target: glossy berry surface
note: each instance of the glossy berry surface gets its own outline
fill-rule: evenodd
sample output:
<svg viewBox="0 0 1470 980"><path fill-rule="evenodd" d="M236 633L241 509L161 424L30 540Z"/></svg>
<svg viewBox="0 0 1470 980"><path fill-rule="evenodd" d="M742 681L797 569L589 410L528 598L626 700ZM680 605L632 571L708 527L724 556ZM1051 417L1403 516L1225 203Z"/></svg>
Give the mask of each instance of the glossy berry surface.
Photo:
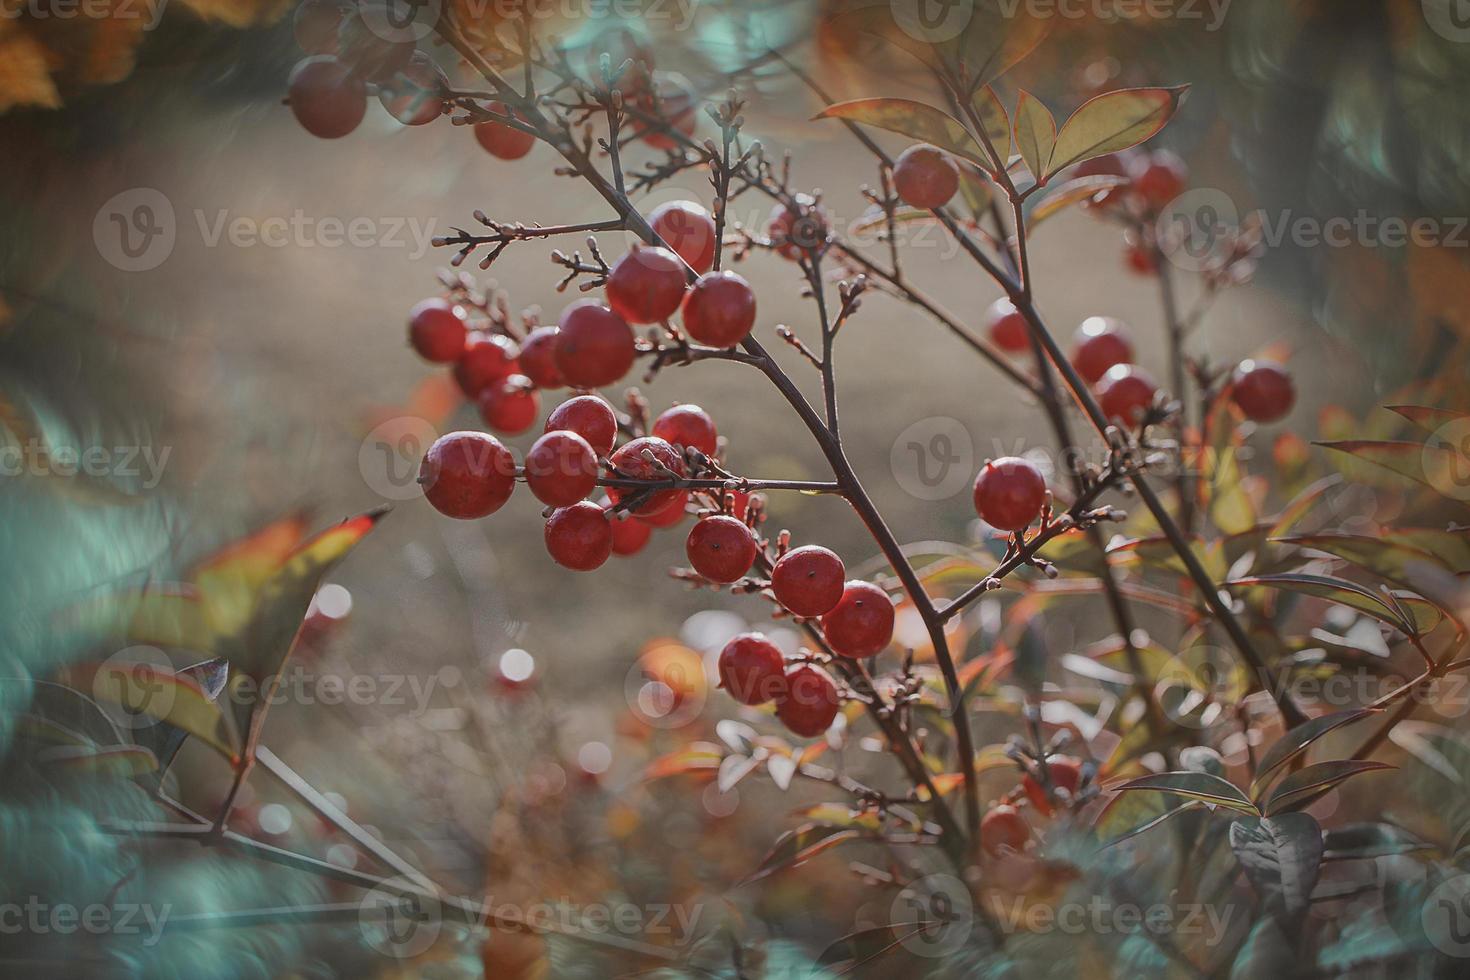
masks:
<svg viewBox="0 0 1470 980"><path fill-rule="evenodd" d="M1132 362L1134 355L1134 349L1127 327L1120 321L1111 317L1093 316L1085 319L1076 331L1071 358L1073 366L1086 382L1093 385L1114 365Z"/></svg>
<svg viewBox="0 0 1470 980"><path fill-rule="evenodd" d="M442 70L426 55L416 51L408 64L383 84L379 91L379 101L387 112L403 125L416 126L427 124L443 114L445 104L443 94L448 86L448 81Z"/></svg>
<svg viewBox="0 0 1470 980"><path fill-rule="evenodd" d="M985 850L995 857L1008 850L1022 850L1030 836L1030 829L1024 818L1016 808L1006 804L1001 804L991 808L985 815L981 822L980 832Z"/></svg>
<svg viewBox="0 0 1470 980"><path fill-rule="evenodd" d="M655 437L642 437L630 441L617 449L610 457L613 466L622 474L630 478L647 481L663 481L671 479L667 471L671 471L682 477L686 473L682 458L668 442ZM630 493L642 496L643 502L635 506L631 511L636 517L650 517L664 514L676 505L685 493L678 489L668 489L649 492L643 489L608 487L609 496L617 503ZM652 456L652 461L644 456L645 452Z"/></svg>
<svg viewBox="0 0 1470 980"><path fill-rule="evenodd" d="M457 361L465 351L468 331L462 310L443 298L429 298L415 305L409 315L409 343L419 355L429 361L439 363L451 363Z"/></svg>
<svg viewBox="0 0 1470 980"><path fill-rule="evenodd" d="M816 249L826 241L828 230L827 212L815 203L809 195L799 194L795 200L796 207L780 201L773 208L767 223L767 236L780 255L794 261L802 251Z"/></svg>
<svg viewBox="0 0 1470 980"><path fill-rule="evenodd" d="M585 439L599 457L605 456L611 452L617 436L617 419L611 405L601 397L594 395L582 395L567 400L551 412L545 426L545 431L566 430L576 433Z"/></svg>
<svg viewBox="0 0 1470 980"><path fill-rule="evenodd" d="M452 372L462 391L467 397L476 398L489 386L519 371L518 359L519 349L513 341L503 335L474 332L467 336L463 351Z"/></svg>
<svg viewBox="0 0 1470 980"><path fill-rule="evenodd" d="M525 459L525 474L528 487L535 496L544 503L554 506L567 506L585 498L596 486L599 471L596 454L586 440L574 432L563 430L556 430L544 434L536 440Z"/></svg>
<svg viewBox="0 0 1470 980"><path fill-rule="evenodd" d="M658 529L666 529L680 524L687 516L687 505L689 501L689 491L681 489L675 492L673 502L665 509L650 515L642 515L637 518L651 528Z"/></svg>
<svg viewBox="0 0 1470 980"><path fill-rule="evenodd" d="M597 503L582 501L554 511L546 523L544 531L545 545L553 560L565 567L580 571L591 571L601 566L612 553L613 533L607 513Z"/></svg>
<svg viewBox="0 0 1470 980"><path fill-rule="evenodd" d="M797 616L808 617L822 616L833 609L842 598L846 587L846 569L840 557L825 547L809 545L790 550L777 561L772 571L771 582L773 593L782 606Z"/></svg>
<svg viewBox="0 0 1470 980"><path fill-rule="evenodd" d="M553 389L563 387L565 383L555 359L555 351L559 330L554 326L542 326L533 330L525 337L520 346L519 363L520 371L530 379L539 389Z"/></svg>
<svg viewBox="0 0 1470 980"><path fill-rule="evenodd" d="M690 337L701 344L722 348L734 346L749 334L755 323L756 301L754 291L743 277L731 271L723 270L702 275L689 290L683 306L682 323Z"/></svg>
<svg viewBox="0 0 1470 980"><path fill-rule="evenodd" d="M717 430L712 418L698 405L685 404L671 407L662 413L655 421L651 433L675 446L682 446L696 449L708 456L714 456L717 448Z"/></svg>
<svg viewBox="0 0 1470 980"><path fill-rule="evenodd" d="M636 356L634 332L625 320L615 312L591 299L575 301L563 311L558 324L559 332L555 349L555 362L567 384L578 388L595 388L615 383L625 375L632 366Z"/></svg>
<svg viewBox="0 0 1470 980"><path fill-rule="evenodd" d="M1129 364L1119 364L1110 369L1099 383L1097 389L1097 397L1103 413L1110 421L1129 426L1137 425L1153 402L1157 387L1151 377L1139 367Z"/></svg>
<svg viewBox="0 0 1470 980"><path fill-rule="evenodd" d="M1263 360L1245 360L1239 365L1233 375L1230 393L1232 400L1250 420L1259 423L1272 423L1288 415L1295 402L1295 388L1290 376L1281 365Z"/></svg>
<svg viewBox="0 0 1470 980"><path fill-rule="evenodd" d="M1052 788L1065 790L1069 797L1075 798L1081 784L1081 763L1078 759L1068 756L1053 756L1046 763L1049 783ZM1046 790L1039 782L1028 773L1023 777L1022 784L1026 795L1039 812L1049 815L1053 812L1053 806Z"/></svg>
<svg viewBox="0 0 1470 980"><path fill-rule="evenodd" d="M1039 515L1046 500L1046 485L1043 476L1033 463L1018 457L1004 457L987 462L981 469L974 484L973 497L976 511L985 522L996 528L1007 531L1018 531L1030 525Z"/></svg>
<svg viewBox="0 0 1470 980"><path fill-rule="evenodd" d="M988 309L986 315L987 330L990 339L998 348L1011 353L1020 353L1031 349L1029 329L1025 318L1016 308L1009 298L1003 297L994 302Z"/></svg>
<svg viewBox="0 0 1470 980"><path fill-rule="evenodd" d="M845 584L843 593L837 604L820 618L822 630L833 650L839 655L851 658L864 658L873 656L885 649L892 638L895 620L894 606L886 593L875 585L864 581L851 581Z"/></svg>
<svg viewBox="0 0 1470 980"><path fill-rule="evenodd" d="M649 224L667 246L698 274L703 274L712 268L715 250L716 226L714 219L706 209L692 201L671 201L658 206L649 215Z"/></svg>
<svg viewBox="0 0 1470 980"><path fill-rule="evenodd" d="M1160 210L1186 190L1188 173L1186 166L1178 156L1168 151L1156 151L1138 156L1133 163L1131 176L1133 189L1151 210Z"/></svg>
<svg viewBox="0 0 1470 980"><path fill-rule="evenodd" d="M898 158L893 169L893 182L895 191L906 204L919 209L929 210L942 207L948 203L957 191L960 177L958 167L948 154L928 143L908 147Z"/></svg>
<svg viewBox="0 0 1470 980"><path fill-rule="evenodd" d="M482 148L496 158L504 160L515 160L526 156L536 144L536 136L506 123L490 120L473 125L475 138ZM498 114L510 117L512 113L504 103L493 102L487 107Z"/></svg>
<svg viewBox="0 0 1470 980"><path fill-rule="evenodd" d="M485 433L463 431L446 434L435 441L422 460L418 480L429 503L443 515L460 519L474 519L489 515L502 507L512 494L515 483L515 460L509 450L493 437Z"/></svg>
<svg viewBox="0 0 1470 980"><path fill-rule="evenodd" d="M341 138L354 131L364 118L366 111L366 89L361 79L351 73L349 68L333 56L319 55L303 59L293 68L288 81L288 100L291 111L302 127L310 134L325 139Z"/></svg>
<svg viewBox="0 0 1470 980"><path fill-rule="evenodd" d="M780 649L763 634L752 632L734 636L722 649L718 659L720 686L728 695L741 704L756 705L767 703L780 697L785 691L785 661Z"/></svg>
<svg viewBox="0 0 1470 980"><path fill-rule="evenodd" d="M628 323L637 324L657 323L673 315L683 300L687 284L683 264L677 255L665 248L635 246L615 262L607 279L605 290L608 305Z"/></svg>
<svg viewBox="0 0 1470 980"><path fill-rule="evenodd" d="M698 520L691 529L686 541L686 554L691 565L701 576L714 582L725 584L736 582L749 571L756 557L757 545L754 535L744 523L727 515L716 515Z"/></svg>
<svg viewBox="0 0 1470 980"><path fill-rule="evenodd" d="M485 386L477 396L478 407L487 425L499 432L509 435L516 435L529 430L534 424L539 413L539 396L529 379L522 375L514 374Z"/></svg>
<svg viewBox="0 0 1470 980"><path fill-rule="evenodd" d="M612 531L612 553L621 556L630 556L638 553L646 546L653 533L652 527L644 521L625 514L610 516ZM608 499L604 504L605 509L612 507Z"/></svg>
<svg viewBox="0 0 1470 980"><path fill-rule="evenodd" d="M782 691L777 696L776 716L793 734L808 738L816 737L824 733L831 725L840 707L840 698L836 685L825 670L810 664L801 664L786 672Z"/></svg>

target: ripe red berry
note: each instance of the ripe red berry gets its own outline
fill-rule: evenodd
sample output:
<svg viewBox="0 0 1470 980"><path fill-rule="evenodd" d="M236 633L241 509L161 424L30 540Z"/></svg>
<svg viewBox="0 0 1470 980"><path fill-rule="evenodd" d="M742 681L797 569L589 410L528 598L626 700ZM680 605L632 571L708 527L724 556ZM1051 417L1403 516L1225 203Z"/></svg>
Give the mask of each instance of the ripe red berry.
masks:
<svg viewBox="0 0 1470 980"><path fill-rule="evenodd" d="M1160 210L1186 190L1188 169L1178 156L1168 151L1159 150L1140 156L1132 163L1132 187L1151 210Z"/></svg>
<svg viewBox="0 0 1470 980"><path fill-rule="evenodd" d="M794 261L803 250L816 249L825 243L828 233L827 213L810 195L798 194L795 199L795 206L780 201L774 206L767 224L767 236L776 247L779 255Z"/></svg>
<svg viewBox="0 0 1470 980"><path fill-rule="evenodd" d="M779 698L785 691L784 658L779 648L760 632L753 632L736 635L723 648L718 658L719 685L733 699L744 705L760 705Z"/></svg>
<svg viewBox="0 0 1470 980"><path fill-rule="evenodd" d="M634 331L621 316L590 298L573 302L561 314L554 360L568 385L581 388L594 388L615 383L627 373L636 358Z"/></svg>
<svg viewBox="0 0 1470 980"><path fill-rule="evenodd" d="M407 66L416 49L415 41L409 37L391 38L383 36L381 25L369 24L361 11L351 11L343 17L338 30L338 56L359 78L371 82L383 82Z"/></svg>
<svg viewBox="0 0 1470 980"><path fill-rule="evenodd" d="M520 345L519 363L520 369L539 389L553 389L563 387L565 382L555 362L555 349L559 331L556 326L542 326L531 331Z"/></svg>
<svg viewBox="0 0 1470 980"><path fill-rule="evenodd" d="M678 452L664 440L656 437L641 437L630 441L617 449L609 458L616 469L630 478L647 481L665 481L670 479L667 470L682 476L686 473L684 463ZM631 512L638 517L651 517L664 514L678 503L683 492L678 489L667 489L650 492L641 488L608 487L609 496L616 502L631 494L644 497L644 502L634 507ZM645 458L645 451L651 456L652 460Z"/></svg>
<svg viewBox="0 0 1470 980"><path fill-rule="evenodd" d="M494 383L518 372L519 368L518 361L519 349L513 341L502 335L476 331L467 336L463 351L454 368L454 376L464 394L470 398L478 398L481 392Z"/></svg>
<svg viewBox="0 0 1470 980"><path fill-rule="evenodd" d="M1030 331L1024 315L1019 312L1009 298L1003 297L994 302L989 308L986 315L989 336L993 343L1003 350L1014 353L1030 350Z"/></svg>
<svg viewBox="0 0 1470 980"><path fill-rule="evenodd" d="M427 124L442 115L445 107L444 94L449 82L442 70L425 53L416 51L407 65L383 84L379 91L379 100L386 111L402 124L414 126Z"/></svg>
<svg viewBox="0 0 1470 980"><path fill-rule="evenodd" d="M335 55L338 50L338 32L345 10L334 0L305 0L296 10L293 22L293 34L298 45L307 55Z"/></svg>
<svg viewBox="0 0 1470 980"><path fill-rule="evenodd" d="M1157 254L1152 247L1139 242L1128 242L1125 246L1125 260L1128 267L1133 273L1144 276L1154 275L1158 270Z"/></svg>
<svg viewBox="0 0 1470 980"><path fill-rule="evenodd" d="M1269 361L1248 359L1240 363L1233 375L1231 390L1231 398L1249 420L1263 424L1277 421L1289 413L1295 401L1295 390L1290 376L1281 365Z"/></svg>
<svg viewBox="0 0 1470 980"><path fill-rule="evenodd" d="M680 200L663 203L649 214L649 224L667 246L698 274L703 274L712 268L715 249L716 226L713 218L707 210L694 202Z"/></svg>
<svg viewBox="0 0 1470 980"><path fill-rule="evenodd" d="M771 574L771 586L776 599L788 610L797 616L808 617L822 616L832 610L842 598L845 590L845 567L840 557L828 549L820 546L808 545L789 551L776 562Z"/></svg>
<svg viewBox="0 0 1470 980"><path fill-rule="evenodd" d="M502 122L491 120L475 124L473 128L475 137L480 146L493 156L505 160L519 159L527 155L538 140L535 135ZM509 107L500 102L491 102L487 107L502 116L514 117Z"/></svg>
<svg viewBox="0 0 1470 980"><path fill-rule="evenodd" d="M895 615L893 603L884 591L871 583L856 580L846 583L843 593L836 605L821 617L822 630L834 652L842 656L858 659L874 656L888 646L893 634Z"/></svg>
<svg viewBox="0 0 1470 980"><path fill-rule="evenodd" d="M696 405L685 404L673 406L665 411L656 419L652 428L652 434L675 446L682 446L696 449L708 456L714 456L717 448L717 431L714 422L704 410Z"/></svg>
<svg viewBox="0 0 1470 980"><path fill-rule="evenodd" d="M1076 331L1071 359L1073 365L1082 378L1090 384L1096 383L1113 365L1132 362L1134 350L1126 325L1112 317L1092 316L1085 319Z"/></svg>
<svg viewBox="0 0 1470 980"><path fill-rule="evenodd" d="M918 144L909 147L898 157L893 170L893 184L898 196L912 207L928 210L944 207L959 189L959 169L950 156L938 148L928 144Z"/></svg>
<svg viewBox="0 0 1470 980"><path fill-rule="evenodd" d="M419 355L432 362L448 363L457 361L465 351L468 333L463 311L446 300L437 297L421 301L412 308L409 319L409 339L411 345Z"/></svg>
<svg viewBox="0 0 1470 980"><path fill-rule="evenodd" d="M701 519L694 524L686 540L686 554L691 565L701 576L714 582L726 584L738 581L749 571L756 557L757 545L754 535L744 523L727 515L716 515Z"/></svg>
<svg viewBox="0 0 1470 980"><path fill-rule="evenodd" d="M652 527L643 521L626 514L609 515L612 531L612 553L621 556L630 556L637 553L643 549L652 536ZM611 499L606 499L601 503L606 511L612 507Z"/></svg>
<svg viewBox="0 0 1470 980"><path fill-rule="evenodd" d="M1016 457L1004 457L987 462L981 469L974 484L973 497L976 510L980 517L993 527L1008 531L1018 531L1028 526L1039 516L1046 497L1046 483L1040 471L1029 461Z"/></svg>
<svg viewBox="0 0 1470 980"><path fill-rule="evenodd" d="M605 456L611 452L617 436L617 419L610 404L597 395L583 395L569 399L554 409L547 419L545 431L567 430L576 433L586 440L599 457Z"/></svg>
<svg viewBox="0 0 1470 980"><path fill-rule="evenodd" d="M1097 397L1104 415L1113 422L1128 426L1137 424L1153 403L1157 388L1151 377L1139 367L1129 364L1119 364L1110 369L1099 383L1097 389Z"/></svg>
<svg viewBox="0 0 1470 980"><path fill-rule="evenodd" d="M515 483L515 460L511 453L494 437L481 432L459 431L440 436L432 445L422 461L418 480L429 503L443 515L461 519L472 519L486 516L498 510L511 496Z"/></svg>
<svg viewBox="0 0 1470 980"><path fill-rule="evenodd" d="M604 289L608 305L626 321L633 324L659 323L677 311L683 299L687 284L684 265L675 253L663 248L636 245L613 264Z"/></svg>
<svg viewBox="0 0 1470 980"><path fill-rule="evenodd" d="M334 139L348 135L360 124L366 113L366 89L361 79L352 74L348 68L333 56L317 55L302 60L293 68L288 81L288 101L293 115L306 131L319 138Z"/></svg>
<svg viewBox="0 0 1470 980"><path fill-rule="evenodd" d="M808 738L820 736L829 728L840 707L840 698L836 685L828 674L820 668L809 664L801 664L786 672L781 690L777 696L776 715L793 734Z"/></svg>
<svg viewBox="0 0 1470 980"><path fill-rule="evenodd" d="M999 856L1007 850L1021 850L1030 836L1030 829L1024 818L1015 807L1005 804L1000 804L990 809L981 821L980 832L985 850L993 856Z"/></svg>
<svg viewBox="0 0 1470 980"><path fill-rule="evenodd" d="M491 428L508 435L520 434L531 428L539 413L539 395L525 375L514 374L485 386L478 394L477 401L482 417Z"/></svg>
<svg viewBox="0 0 1470 980"><path fill-rule="evenodd" d="M597 457L589 443L574 431L556 430L544 434L536 440L525 459L525 471L528 487L539 500L553 506L566 506L583 499L595 488L599 472Z"/></svg>
<svg viewBox="0 0 1470 980"><path fill-rule="evenodd" d="M676 526L684 520L687 515L687 506L689 499L689 491L682 489L676 492L674 502L665 509L655 514L649 515L641 515L637 518L652 529L665 529Z"/></svg>
<svg viewBox="0 0 1470 980"><path fill-rule="evenodd" d="M731 347L743 340L754 326L756 311L756 297L748 282L736 272L724 271L705 273L693 285L684 301L682 320L685 330L691 338L700 343L719 348Z"/></svg>
<svg viewBox="0 0 1470 980"><path fill-rule="evenodd" d="M1128 177L1129 171L1127 159L1120 154L1112 153L1086 161L1073 168L1071 178L1080 178L1092 176L1107 176ZM1118 201L1129 190L1129 185L1124 183L1096 194L1083 205L1088 208L1101 208Z"/></svg>
<svg viewBox="0 0 1470 980"><path fill-rule="evenodd" d="M546 523L544 531L545 544L550 555L560 565L577 571L591 571L601 566L612 553L613 533L607 513L594 502L582 501L554 511Z"/></svg>
<svg viewBox="0 0 1470 980"><path fill-rule="evenodd" d="M1046 762L1049 783L1051 787L1065 790L1069 796L1075 797L1081 782L1081 763L1078 759L1068 756L1055 756ZM1053 809L1049 795L1039 782L1028 773L1023 778L1022 783L1025 793L1037 810L1045 815L1050 815Z"/></svg>

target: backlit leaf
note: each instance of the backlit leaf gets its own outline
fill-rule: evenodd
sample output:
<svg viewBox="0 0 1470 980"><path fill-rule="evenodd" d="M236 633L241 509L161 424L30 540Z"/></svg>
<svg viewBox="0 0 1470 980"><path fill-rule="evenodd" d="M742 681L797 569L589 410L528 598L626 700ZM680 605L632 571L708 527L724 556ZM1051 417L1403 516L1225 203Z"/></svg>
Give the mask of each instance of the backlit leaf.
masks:
<svg viewBox="0 0 1470 980"><path fill-rule="evenodd" d="M1257 809L1244 793L1225 779L1205 773L1186 771L1179 771L1149 775L1135 779L1116 788L1120 791L1156 790L1251 814L1258 813Z"/></svg>
<svg viewBox="0 0 1470 980"><path fill-rule="evenodd" d="M921 142L929 143L970 160L983 167L989 167L983 151L958 120L938 108L913 100L898 98L870 98L847 101L829 106L815 115L814 119L836 118L888 130Z"/></svg>
<svg viewBox="0 0 1470 980"><path fill-rule="evenodd" d="M1124 89L1100 94L1087 101L1068 118L1057 135L1046 176L1087 160L1129 148L1150 138L1160 131L1176 111L1189 86Z"/></svg>
<svg viewBox="0 0 1470 980"><path fill-rule="evenodd" d="M1056 138L1056 125L1052 114L1043 103L1023 89L1019 93L1014 124L1015 141L1020 154L1037 183L1043 182L1048 171Z"/></svg>
<svg viewBox="0 0 1470 980"><path fill-rule="evenodd" d="M1352 776L1367 772L1387 770L1395 767L1384 763L1364 760L1335 760L1307 766L1286 776L1272 793L1262 809L1270 816L1304 807Z"/></svg>
<svg viewBox="0 0 1470 980"><path fill-rule="evenodd" d="M1252 794L1257 796L1279 768L1305 750L1312 744L1331 732L1377 713L1374 709L1358 708L1329 714L1314 718L1288 731L1271 746L1260 759L1252 785Z"/></svg>

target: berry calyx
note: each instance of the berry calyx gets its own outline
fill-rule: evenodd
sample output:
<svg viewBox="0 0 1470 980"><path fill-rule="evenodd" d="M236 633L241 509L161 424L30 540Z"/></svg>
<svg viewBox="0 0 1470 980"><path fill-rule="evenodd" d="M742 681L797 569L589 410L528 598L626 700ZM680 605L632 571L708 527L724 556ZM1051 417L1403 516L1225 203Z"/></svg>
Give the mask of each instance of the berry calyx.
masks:
<svg viewBox="0 0 1470 980"><path fill-rule="evenodd" d="M993 856L1000 856L1008 850L1020 851L1030 837L1030 829L1024 818L1016 808L1007 804L1000 804L990 809L981 821L980 832L985 850Z"/></svg>
<svg viewBox="0 0 1470 980"><path fill-rule="evenodd" d="M1078 374L1090 384L1095 384L1109 369L1118 364L1132 362L1134 355L1134 348L1126 325L1112 317L1092 316L1085 319L1079 326L1075 334L1071 361Z"/></svg>
<svg viewBox="0 0 1470 980"><path fill-rule="evenodd" d="M574 432L563 430L557 430L546 433L537 439L525 458L525 474L529 489L541 502L554 506L567 506L585 498L596 486L599 472L596 454L586 439Z"/></svg>
<svg viewBox="0 0 1470 980"><path fill-rule="evenodd" d="M652 428L652 435L663 439L672 445L696 449L707 456L715 456L718 436L715 424L709 415L697 405L686 404L673 406L662 413L655 421Z"/></svg>
<svg viewBox="0 0 1470 980"><path fill-rule="evenodd" d="M631 556L641 551L651 538L653 529L648 523L626 514L609 515L612 531L612 553L619 556ZM603 501L602 505L606 511L611 508L613 502L609 499Z"/></svg>
<svg viewBox="0 0 1470 980"><path fill-rule="evenodd" d="M958 167L950 156L938 148L927 143L908 147L898 158L893 169L893 184L898 196L912 207L928 210L939 208L947 204L957 191L960 177Z"/></svg>
<svg viewBox="0 0 1470 980"><path fill-rule="evenodd" d="M785 661L780 649L763 634L753 631L735 636L723 648L718 659L719 686L736 701L745 705L760 705L781 697L786 690Z"/></svg>
<svg viewBox="0 0 1470 980"><path fill-rule="evenodd" d="M542 326L533 330L525 337L520 346L519 363L521 371L540 389L553 389L563 387L565 383L555 360L555 349L559 331L556 326Z"/></svg>
<svg viewBox="0 0 1470 980"><path fill-rule="evenodd" d="M307 55L335 55L338 50L338 32L345 10L334 0L305 0L296 10L293 21L293 34L298 45Z"/></svg>
<svg viewBox="0 0 1470 980"><path fill-rule="evenodd" d="M649 215L649 224L663 242L699 275L712 269L715 249L716 225L713 218L705 208L693 202L680 200L667 202L655 208Z"/></svg>
<svg viewBox="0 0 1470 980"><path fill-rule="evenodd" d="M1135 425L1143 418L1153 403L1157 387L1153 380L1144 370L1132 364L1119 364L1110 369L1098 384L1097 397L1104 415L1111 421L1127 426Z"/></svg>
<svg viewBox="0 0 1470 980"><path fill-rule="evenodd" d="M591 299L575 301L562 312L558 325L559 330L555 350L555 362L567 384L578 388L594 388L615 383L623 377L632 366L636 356L634 332L625 320L615 312Z"/></svg>
<svg viewBox="0 0 1470 980"><path fill-rule="evenodd" d="M366 114L366 90L364 84L346 65L331 55L316 55L302 60L293 68L288 81L288 100L291 111L302 127L312 135L325 139L341 138L355 130Z"/></svg>
<svg viewBox="0 0 1470 980"><path fill-rule="evenodd" d="M497 159L516 160L526 156L535 144L538 137L531 133L499 121L489 120L473 125L475 138L481 147ZM508 106L500 102L492 102L487 106L490 110L509 118L514 117Z"/></svg>
<svg viewBox="0 0 1470 980"><path fill-rule="evenodd" d="M607 513L598 505L589 501L583 501L555 510L547 520L544 531L544 541L549 554L560 565L577 571L591 571L601 566L612 553L613 533Z"/></svg>
<svg viewBox="0 0 1470 980"><path fill-rule="evenodd" d="M1019 312L1009 298L1003 297L994 302L987 310L986 318L988 333L991 340L998 348L1011 353L1019 353L1030 349L1030 331L1024 315Z"/></svg>
<svg viewBox="0 0 1470 980"><path fill-rule="evenodd" d="M445 107L444 93L448 86L448 80L444 73L426 54L416 51L406 66L400 70L379 89L379 100L386 111L402 124L412 126L427 124L442 115Z"/></svg>
<svg viewBox="0 0 1470 980"><path fill-rule="evenodd" d="M1065 790L1070 798L1075 798L1081 783L1081 761L1071 756L1054 756L1046 762L1049 785L1053 788ZM1039 812L1049 816L1053 811L1053 807L1047 791L1033 776L1028 773L1023 777L1022 784L1026 795Z"/></svg>
<svg viewBox="0 0 1470 980"><path fill-rule="evenodd" d="M636 245L614 263L606 281L605 293L609 307L630 324L657 323L671 316L678 308L683 299L687 284L684 265L677 255L667 249Z"/></svg>
<svg viewBox="0 0 1470 980"><path fill-rule="evenodd" d="M1007 531L1019 531L1029 526L1039 516L1046 499L1046 484L1041 472L1030 461L1017 457L1002 457L985 463L974 482L973 498L976 511L985 522L996 528Z"/></svg>
<svg viewBox="0 0 1470 980"><path fill-rule="evenodd" d="M1264 424L1278 421L1289 413L1295 401L1295 388L1289 373L1280 365L1270 361L1249 359L1241 362L1233 374L1230 392L1231 399L1251 421Z"/></svg>
<svg viewBox="0 0 1470 980"><path fill-rule="evenodd" d="M421 301L411 309L409 317L409 343L419 355L429 361L439 363L449 363L457 361L465 351L468 337L468 330L462 310L444 299L435 297Z"/></svg>
<svg viewBox="0 0 1470 980"><path fill-rule="evenodd" d="M771 587L776 598L789 612L802 617L815 617L824 615L833 609L843 597L846 585L844 564L839 556L827 548L815 545L809 545L790 550L778 560L772 570Z"/></svg>
<svg viewBox="0 0 1470 980"><path fill-rule="evenodd" d="M1164 149L1139 156L1134 162L1132 169L1132 188L1141 198L1149 209L1155 211L1161 210L1182 193L1187 186L1188 168L1177 155Z"/></svg>
<svg viewBox="0 0 1470 980"><path fill-rule="evenodd" d="M443 515L460 519L475 519L494 513L510 498L515 486L515 460L509 450L493 437L482 432L460 431L441 436L431 445L421 464L418 480L429 503Z"/></svg>
<svg viewBox="0 0 1470 980"><path fill-rule="evenodd" d="M473 399L478 398L481 392L493 384L518 372L519 349L513 341L502 335L474 331L467 336L463 350L453 370L454 376L464 394Z"/></svg>
<svg viewBox="0 0 1470 980"><path fill-rule="evenodd" d="M696 342L719 348L731 347L743 340L754 326L756 311L755 293L743 276L727 270L702 275L689 290L683 305L682 322L685 330Z"/></svg>
<svg viewBox="0 0 1470 980"><path fill-rule="evenodd" d="M481 389L477 397L477 403L482 416L489 427L509 435L521 434L531 428L539 413L539 395L528 378L519 374L512 374Z"/></svg>
<svg viewBox="0 0 1470 980"><path fill-rule="evenodd" d="M757 545L754 535L744 523L728 515L717 515L701 519L694 524L686 540L686 554L694 570L710 581L725 584L736 582L748 572L756 557Z"/></svg>
<svg viewBox="0 0 1470 980"><path fill-rule="evenodd" d="M825 670L810 664L801 664L785 673L783 688L776 698L776 715L794 735L810 738L821 735L830 727L840 707L840 698L836 685Z"/></svg>
<svg viewBox="0 0 1470 980"><path fill-rule="evenodd" d="M834 652L842 656L857 659L874 656L887 647L892 638L895 620L894 606L888 595L881 589L871 583L855 580L846 583L842 595L836 605L821 617L822 630Z"/></svg>
<svg viewBox="0 0 1470 980"><path fill-rule="evenodd" d="M670 471L682 478L685 474L684 462L678 452L665 440L655 437L641 437L630 441L617 449L609 458L617 472L629 478L646 481L670 481ZM616 504L628 496L637 496L642 501L631 508L633 515L646 518L664 514L675 506L687 493L677 488L651 491L643 488L608 487L608 493Z"/></svg>
<svg viewBox="0 0 1470 980"><path fill-rule="evenodd" d="M582 395L567 400L552 411L546 422L545 431L564 430L574 432L586 440L598 457L606 456L611 452L616 439L618 428L617 419L610 404L597 395Z"/></svg>

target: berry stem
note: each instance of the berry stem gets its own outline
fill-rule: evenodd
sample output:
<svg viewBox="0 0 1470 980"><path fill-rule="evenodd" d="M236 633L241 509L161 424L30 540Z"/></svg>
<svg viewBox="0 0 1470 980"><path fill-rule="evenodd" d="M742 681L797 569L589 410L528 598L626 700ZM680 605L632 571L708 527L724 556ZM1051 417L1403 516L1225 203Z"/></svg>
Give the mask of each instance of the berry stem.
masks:
<svg viewBox="0 0 1470 980"><path fill-rule="evenodd" d="M1174 282L1167 260L1155 243L1153 249L1168 342L1171 394L1181 403L1177 419L1177 435L1180 458L1176 486L1179 499L1179 523L1185 534L1192 534L1195 520L1194 488L1190 468L1193 464L1186 452L1189 434L1189 414L1188 374L1184 346L1185 326L1180 314Z"/></svg>

